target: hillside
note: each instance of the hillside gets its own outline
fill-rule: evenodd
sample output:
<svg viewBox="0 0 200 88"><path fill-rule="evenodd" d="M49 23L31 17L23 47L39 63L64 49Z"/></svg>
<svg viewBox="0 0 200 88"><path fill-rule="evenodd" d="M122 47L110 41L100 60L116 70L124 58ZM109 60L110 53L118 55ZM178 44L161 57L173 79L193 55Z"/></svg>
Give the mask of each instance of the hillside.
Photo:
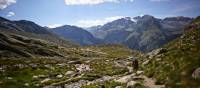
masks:
<svg viewBox="0 0 200 88"><path fill-rule="evenodd" d="M156 79L157 80L156 84L165 84L167 88L199 88L200 86L200 77L199 73L200 61L200 54L199 56L200 50L200 34L199 36L200 30L200 17L199 17L194 20L193 20L191 24L184 29L185 33L180 37L164 46L163 48L155 50L149 53L148 54L146 59L144 63L143 62L145 73L145 74Z"/></svg>
<svg viewBox="0 0 200 88"><path fill-rule="evenodd" d="M33 22L24 20L17 21L13 21L0 17L0 31L3 32L11 33L24 36L31 38L41 39L47 41L52 44L57 45L65 46L66 47L70 47L74 45L76 45L72 43L66 39L60 37L53 33L49 32L46 28L42 27L39 25Z"/></svg>
<svg viewBox="0 0 200 88"><path fill-rule="evenodd" d="M94 45L103 43L104 42L99 39L95 38L92 34L85 30L81 28L74 26L66 25L64 26L51 29L48 29L54 33L56 33L56 34L61 36L65 38L66 39L68 39L78 44L83 45Z"/></svg>
<svg viewBox="0 0 200 88"><path fill-rule="evenodd" d="M73 86L69 87L71 83L77 84L77 82L79 86L83 86L86 85L84 82L87 82L94 81L101 78L106 77L113 77L118 75L122 75L128 72L128 68L126 66L126 61L130 61L127 58L132 55L132 51L122 46L118 45L105 45L103 46L94 46L78 48L66 48L62 47L54 49L54 47L46 47L49 51L50 50L57 53L55 55L51 54L53 56L45 56L49 54L40 54L38 55L41 57L34 57L30 58L28 57L24 58L18 55L17 54L17 58L9 56L3 57L1 57L0 62L1 66L0 67L0 87L3 88L11 88L15 87L20 88L30 88L53 87L61 87L66 86L63 88L70 88ZM21 52L17 51L15 52L16 48L18 51L18 49L17 45L15 48L11 48L12 50L9 49L5 52L15 53L21 54ZM30 52L29 54L33 55L34 54L35 56L35 53ZM36 49L29 49L29 51L34 50ZM0 52L4 52L1 48ZM20 49L24 49L25 47L21 48L18 48ZM1 56L5 54L0 53L2 55ZM82 81L83 83L78 83ZM110 85L110 87L112 86L114 85ZM40 49L39 51L36 52L40 52ZM110 79L105 79L108 80Z"/></svg>
<svg viewBox="0 0 200 88"><path fill-rule="evenodd" d="M12 58L29 57L29 58L36 57L63 57L62 55L56 52L56 51L58 46L51 45L49 44L45 41L37 39L34 39L28 38L24 36L13 34L9 34L5 32L1 32L0 35L0 47L1 45L0 52L0 58L9 57L9 58L14 57Z"/></svg>

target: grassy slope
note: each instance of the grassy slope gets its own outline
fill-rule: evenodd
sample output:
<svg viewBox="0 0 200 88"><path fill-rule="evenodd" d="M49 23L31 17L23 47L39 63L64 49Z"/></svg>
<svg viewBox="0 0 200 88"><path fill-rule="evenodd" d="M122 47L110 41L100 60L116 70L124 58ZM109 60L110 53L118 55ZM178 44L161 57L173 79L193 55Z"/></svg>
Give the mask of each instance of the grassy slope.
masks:
<svg viewBox="0 0 200 88"><path fill-rule="evenodd" d="M64 75L67 71L73 71L78 72L75 68L75 64L68 64L69 61L80 61L79 63L90 65L90 66L93 70L89 72L83 72L81 77L77 78L76 77L66 82L75 82L81 80L81 79L86 80L92 80L103 76L104 75L111 75L109 76L115 75L122 74L128 71L126 68L121 67L117 67L114 63L115 60L124 60L129 56L131 55L132 51L127 48L124 47L119 45L106 45L98 46L76 47L68 48L56 46L48 46L48 43L43 46L40 46L40 48L45 48L45 49L53 51L66 57L62 57L46 56L34 54L32 50L34 50L31 46L28 50L29 45L36 45L33 43L25 43L25 46L21 46L21 44L12 46L20 50L27 50L32 55L37 57L25 57L17 55L15 55L19 57L1 57L0 60L0 87L3 88L36 88L53 83L55 83L69 79L70 77ZM47 82L43 83L40 82L46 78L50 78L51 80ZM34 79L33 76L40 76L38 75L42 75L45 77L41 77L37 79ZM64 76L61 78L57 78L55 77L60 74ZM60 66L59 64L63 64L65 66ZM36 52L40 52L37 49L36 47ZM108 61L105 63L106 59ZM8 79L11 77L13 79Z"/></svg>
<svg viewBox="0 0 200 88"><path fill-rule="evenodd" d="M41 40L37 39L27 38L27 37L14 34L8 34L5 32L0 32L0 43L1 47L0 50L1 51L0 54L1 59L3 57L21 57L21 56L25 57L46 56L46 57L51 56L49 57L58 56L63 56L57 52L55 51L58 51L58 46L48 44L46 41Z"/></svg>
<svg viewBox="0 0 200 88"><path fill-rule="evenodd" d="M151 76L152 76L157 79L157 83L165 83L167 87L172 88L195 88L200 87L200 80L198 79L193 79L191 75L192 75L192 73L196 68L200 67L200 22L200 18L197 18L197 19L193 21L191 25L186 28L186 32L187 31L182 37L175 40L164 46L167 50L168 51L159 55L155 55L153 59L149 61L151 62L144 67L144 68L146 75ZM155 60L159 58L161 58L161 60L160 61L156 60L158 61Z"/></svg>

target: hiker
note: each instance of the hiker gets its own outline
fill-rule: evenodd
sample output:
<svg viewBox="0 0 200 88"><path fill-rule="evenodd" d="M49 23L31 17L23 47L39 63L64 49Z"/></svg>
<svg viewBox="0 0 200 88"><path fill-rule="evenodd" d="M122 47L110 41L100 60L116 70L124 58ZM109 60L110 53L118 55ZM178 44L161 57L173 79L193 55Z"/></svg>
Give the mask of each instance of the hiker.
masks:
<svg viewBox="0 0 200 88"><path fill-rule="evenodd" d="M132 66L134 71L137 71L139 67L139 66L137 58L133 57L132 58Z"/></svg>

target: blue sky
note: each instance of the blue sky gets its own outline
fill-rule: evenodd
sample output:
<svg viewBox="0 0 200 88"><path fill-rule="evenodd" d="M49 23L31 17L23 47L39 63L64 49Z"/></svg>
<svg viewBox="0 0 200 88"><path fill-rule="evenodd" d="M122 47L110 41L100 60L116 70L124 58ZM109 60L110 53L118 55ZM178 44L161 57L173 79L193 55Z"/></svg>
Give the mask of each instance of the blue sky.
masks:
<svg viewBox="0 0 200 88"><path fill-rule="evenodd" d="M76 25L83 27L87 27L97 25L101 25L114 20L127 16L133 17L142 15L147 14L160 18L175 16L182 16L195 17L199 15L200 15L200 0L0 0L0 16L10 19L15 20L30 20L34 22L43 26L48 26L53 27L63 25L65 24Z"/></svg>

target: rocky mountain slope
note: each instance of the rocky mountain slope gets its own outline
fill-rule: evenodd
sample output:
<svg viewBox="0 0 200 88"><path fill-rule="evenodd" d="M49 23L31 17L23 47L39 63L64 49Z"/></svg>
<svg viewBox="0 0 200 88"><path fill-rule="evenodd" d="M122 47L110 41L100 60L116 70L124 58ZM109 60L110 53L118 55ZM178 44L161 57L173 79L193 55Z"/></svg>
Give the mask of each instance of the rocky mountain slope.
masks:
<svg viewBox="0 0 200 88"><path fill-rule="evenodd" d="M122 18L106 24L102 26L94 27L91 28L90 31L94 36L103 40L107 43L118 43L123 44L129 47L130 48L135 49L146 52L157 48L176 38L182 34L184 26L185 26L190 23L192 19L191 18L183 17L170 17L163 19L159 19L149 15L145 15L141 17L140 16L136 17L133 18L129 17Z"/></svg>
<svg viewBox="0 0 200 88"><path fill-rule="evenodd" d="M200 54L199 56L200 50L200 34L199 36L200 30L200 17L196 18L198 19L193 20L191 24L184 29L185 33L179 38L176 39L163 47L163 48L155 50L149 53L148 54L143 64L144 66L145 74L149 76L150 77L156 78L157 82L155 83L160 84L165 84L167 88L196 88L200 87L200 69L199 71L200 65Z"/></svg>
<svg viewBox="0 0 200 88"><path fill-rule="evenodd" d="M22 57L30 57L28 58L35 57L41 57L45 56L47 57L49 56L54 57L52 56L64 57L60 54L59 54L55 51L58 46L51 45L42 40L37 39L33 39L23 36L10 33L2 32L0 32L0 47L1 45L0 52L0 58L9 57L17 58Z"/></svg>
<svg viewBox="0 0 200 88"><path fill-rule="evenodd" d="M17 21L13 21L0 17L0 31L16 34L24 36L31 38L33 38L45 40L52 44L57 45L61 45L63 46L68 45L69 47L73 44L68 41L67 40L62 38L58 36L53 33L49 32L46 28L40 26L33 22L24 20Z"/></svg>
<svg viewBox="0 0 200 88"><path fill-rule="evenodd" d="M48 29L54 33L56 33L56 34L61 36L67 39L69 39L74 42L81 45L94 45L99 44L104 42L102 41L101 40L94 37L93 36L92 34L85 30L81 28L74 26L66 25L64 26L51 29Z"/></svg>

